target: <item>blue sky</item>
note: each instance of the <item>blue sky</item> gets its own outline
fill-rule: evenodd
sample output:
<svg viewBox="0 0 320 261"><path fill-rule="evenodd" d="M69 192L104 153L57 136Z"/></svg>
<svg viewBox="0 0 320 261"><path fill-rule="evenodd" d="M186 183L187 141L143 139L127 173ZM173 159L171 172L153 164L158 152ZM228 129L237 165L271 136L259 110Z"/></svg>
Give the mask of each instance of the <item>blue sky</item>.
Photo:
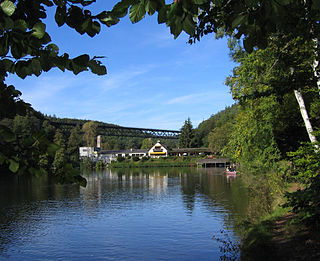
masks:
<svg viewBox="0 0 320 261"><path fill-rule="evenodd" d="M60 53L68 52L72 58L85 53L95 56L106 56L102 61L107 68L108 74L104 76L97 76L88 72L81 73L76 76L69 72L62 72L56 68L38 77L29 77L22 80L13 75L8 78L7 83L12 84L23 93L22 98L27 102L31 103L35 109L45 114L61 117L96 120L131 127L170 129L179 130L189 116L194 127L214 114L233 104L232 98L228 87L224 85L225 78L230 75L234 65L229 57L226 39L215 40L213 35L207 36L194 45L187 44L188 38L187 34L182 34L175 40L164 24L157 25L157 15L147 16L137 24L131 24L127 17L114 27L110 28L103 26L100 34L92 38L88 36L82 36L66 26L58 28L55 24L51 13L47 23L47 32L51 35L52 41L60 47ZM98 1L94 8L98 10L111 10L113 1Z"/></svg>

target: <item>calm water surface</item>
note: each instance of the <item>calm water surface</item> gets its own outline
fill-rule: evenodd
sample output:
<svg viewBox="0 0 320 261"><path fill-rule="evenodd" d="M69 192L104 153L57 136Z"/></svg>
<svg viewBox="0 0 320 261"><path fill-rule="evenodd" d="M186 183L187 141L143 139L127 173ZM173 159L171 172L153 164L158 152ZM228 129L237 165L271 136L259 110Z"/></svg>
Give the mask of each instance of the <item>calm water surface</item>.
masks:
<svg viewBox="0 0 320 261"><path fill-rule="evenodd" d="M89 184L84 188L74 185L56 185L47 177L39 178L0 180L0 259L21 260L220 260L224 255L224 246L218 239L235 242L239 239L234 230L234 222L246 211L247 197L239 178L228 180L221 169L175 169L141 170L107 170L101 173L96 172L85 174Z"/></svg>

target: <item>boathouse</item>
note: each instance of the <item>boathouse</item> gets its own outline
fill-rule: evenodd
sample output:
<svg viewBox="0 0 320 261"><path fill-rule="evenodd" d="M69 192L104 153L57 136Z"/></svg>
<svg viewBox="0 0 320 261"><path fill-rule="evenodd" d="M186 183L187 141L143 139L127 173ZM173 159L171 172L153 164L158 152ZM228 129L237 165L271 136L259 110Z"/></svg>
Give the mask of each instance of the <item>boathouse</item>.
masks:
<svg viewBox="0 0 320 261"><path fill-rule="evenodd" d="M225 167L230 166L230 159L226 158L216 158L212 159L201 159L198 161L197 162L197 166L201 166L205 168L210 167Z"/></svg>

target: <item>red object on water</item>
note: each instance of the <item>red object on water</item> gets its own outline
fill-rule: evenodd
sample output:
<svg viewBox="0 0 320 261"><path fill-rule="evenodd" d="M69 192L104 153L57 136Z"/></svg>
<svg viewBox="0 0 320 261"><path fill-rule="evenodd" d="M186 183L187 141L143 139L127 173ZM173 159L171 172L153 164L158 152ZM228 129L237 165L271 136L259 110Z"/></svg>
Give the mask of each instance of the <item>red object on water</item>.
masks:
<svg viewBox="0 0 320 261"><path fill-rule="evenodd" d="M235 175L238 173L235 171L226 171L224 172L228 175Z"/></svg>

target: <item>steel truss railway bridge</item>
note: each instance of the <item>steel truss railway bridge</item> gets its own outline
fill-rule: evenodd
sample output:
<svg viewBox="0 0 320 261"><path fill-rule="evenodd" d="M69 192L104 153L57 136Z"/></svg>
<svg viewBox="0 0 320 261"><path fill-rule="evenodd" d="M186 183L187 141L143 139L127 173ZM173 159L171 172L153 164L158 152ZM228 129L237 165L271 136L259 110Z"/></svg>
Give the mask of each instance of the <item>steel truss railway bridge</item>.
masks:
<svg viewBox="0 0 320 261"><path fill-rule="evenodd" d="M125 137L129 137L150 138L173 139L178 139L179 137L180 131L172 130L151 129L143 128L125 127L113 125L110 125L98 123L98 134L108 136ZM81 123L76 123L64 121L58 121L50 120L50 124L54 126L60 126L71 128L79 124L81 128L85 122Z"/></svg>

